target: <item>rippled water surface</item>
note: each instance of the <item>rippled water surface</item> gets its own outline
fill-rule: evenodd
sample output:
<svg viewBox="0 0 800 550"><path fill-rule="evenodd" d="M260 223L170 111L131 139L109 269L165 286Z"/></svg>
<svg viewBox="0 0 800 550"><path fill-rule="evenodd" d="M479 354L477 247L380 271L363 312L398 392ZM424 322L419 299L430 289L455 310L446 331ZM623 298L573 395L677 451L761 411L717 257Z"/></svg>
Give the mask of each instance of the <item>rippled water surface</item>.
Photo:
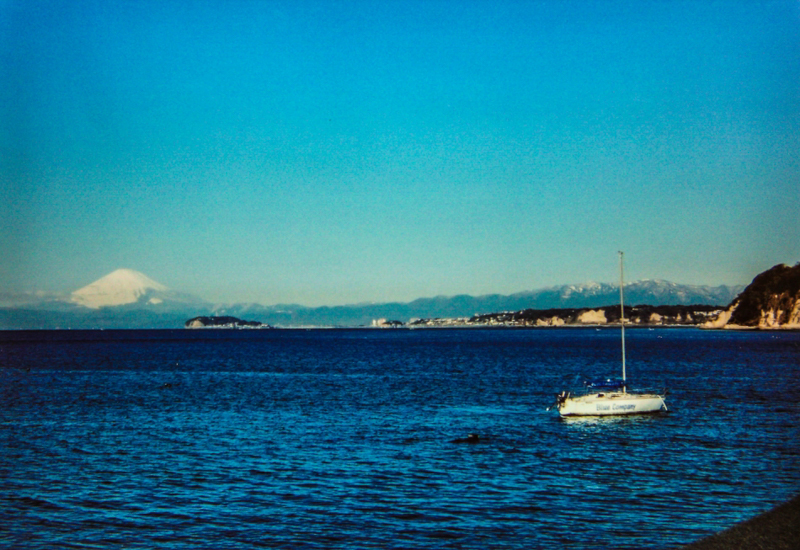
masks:
<svg viewBox="0 0 800 550"><path fill-rule="evenodd" d="M484 330L363 330L0 332L0 546L12 548L245 549L254 548L667 548L687 543L773 507L800 492L800 333L708 332L690 329L628 330L629 374L643 386L668 389L669 414L598 420L563 420L547 410L555 393L587 377L619 373L619 332L612 329ZM470 432L480 435L479 443L462 442Z"/></svg>

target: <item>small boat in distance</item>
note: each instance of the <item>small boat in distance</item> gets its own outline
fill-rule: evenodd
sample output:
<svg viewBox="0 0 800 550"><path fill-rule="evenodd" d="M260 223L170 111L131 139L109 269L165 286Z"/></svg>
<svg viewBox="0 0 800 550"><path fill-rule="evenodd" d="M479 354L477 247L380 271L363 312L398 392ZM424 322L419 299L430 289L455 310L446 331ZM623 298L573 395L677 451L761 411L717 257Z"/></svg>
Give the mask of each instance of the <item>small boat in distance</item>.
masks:
<svg viewBox="0 0 800 550"><path fill-rule="evenodd" d="M668 410L663 395L652 393L646 393L628 392L626 376L624 302L623 293L623 252L620 251L620 291L622 358L622 380L616 380L608 379L586 383L586 393L579 396L574 396L564 390L557 397L556 406L561 416L590 416L623 415L651 413Z"/></svg>

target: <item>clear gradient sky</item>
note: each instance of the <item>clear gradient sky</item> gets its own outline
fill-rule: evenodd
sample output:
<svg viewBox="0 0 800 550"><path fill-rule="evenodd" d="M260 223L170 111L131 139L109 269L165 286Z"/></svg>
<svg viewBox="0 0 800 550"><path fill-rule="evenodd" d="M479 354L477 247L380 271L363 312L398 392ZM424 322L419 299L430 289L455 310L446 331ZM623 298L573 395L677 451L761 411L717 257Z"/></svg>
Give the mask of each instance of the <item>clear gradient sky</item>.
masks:
<svg viewBox="0 0 800 550"><path fill-rule="evenodd" d="M510 293L564 283L616 280L617 250L626 250L627 279L660 278L688 284L739 284L777 263L800 261L800 2L794 1L346 1L0 1L0 291L73 291L120 267L133 268L170 287L216 301L324 305L411 300L432 295Z"/></svg>

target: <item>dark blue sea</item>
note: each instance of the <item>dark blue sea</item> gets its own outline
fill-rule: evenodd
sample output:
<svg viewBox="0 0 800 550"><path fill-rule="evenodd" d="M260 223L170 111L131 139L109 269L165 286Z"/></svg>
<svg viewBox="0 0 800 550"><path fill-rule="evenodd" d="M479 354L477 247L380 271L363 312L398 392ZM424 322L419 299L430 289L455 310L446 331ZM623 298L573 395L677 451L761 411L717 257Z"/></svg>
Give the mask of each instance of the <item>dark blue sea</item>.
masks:
<svg viewBox="0 0 800 550"><path fill-rule="evenodd" d="M0 547L20 549L87 548L120 549L382 548L533 549L569 548L664 549L686 544L758 514L800 493L800 332L729 332L688 329L627 330L628 372L638 386L668 390L669 413L625 418L563 420L547 409L557 392L590 377L619 375L619 331L612 329L554 329L49 331L0 333ZM471 432L479 435L479 443L463 442Z"/></svg>

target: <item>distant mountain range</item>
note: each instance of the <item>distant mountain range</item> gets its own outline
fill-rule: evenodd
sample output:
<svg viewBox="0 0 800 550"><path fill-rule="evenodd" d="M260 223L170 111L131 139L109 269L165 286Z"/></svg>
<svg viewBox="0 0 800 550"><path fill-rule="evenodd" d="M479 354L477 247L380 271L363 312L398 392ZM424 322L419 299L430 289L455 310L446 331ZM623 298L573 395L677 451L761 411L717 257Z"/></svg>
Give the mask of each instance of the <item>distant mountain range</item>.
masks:
<svg viewBox="0 0 800 550"><path fill-rule="evenodd" d="M582 285L567 285L509 295L496 294L480 296L463 295L422 298L406 303L363 304L310 308L295 305L266 307L253 304L245 305L217 306L214 313L220 315L247 316L278 326L315 325L353 326L370 325L374 319L387 319L405 322L416 319L469 317L484 314L528 309L591 308L619 303L619 286L603 283L587 283ZM660 280L644 280L625 284L626 303L660 305L707 305L724 306L730 303L744 287L682 285Z"/></svg>
<svg viewBox="0 0 800 550"><path fill-rule="evenodd" d="M0 329L182 328L187 319L200 316L222 316L245 317L274 326L370 326L375 319L390 319L405 322L417 319L467 317L498 312L517 311L526 309L593 308L619 303L619 286L603 283L589 283L578 285L566 285L508 295L497 294L478 296L463 295L422 298L406 303L361 304L327 307L307 307L299 305L214 304L188 294L172 290L141 273L130 269L120 269L66 296L39 293L17 294L0 294ZM626 304L673 305L703 305L728 306L745 286L710 286L683 285L661 280L643 280L625 284Z"/></svg>

